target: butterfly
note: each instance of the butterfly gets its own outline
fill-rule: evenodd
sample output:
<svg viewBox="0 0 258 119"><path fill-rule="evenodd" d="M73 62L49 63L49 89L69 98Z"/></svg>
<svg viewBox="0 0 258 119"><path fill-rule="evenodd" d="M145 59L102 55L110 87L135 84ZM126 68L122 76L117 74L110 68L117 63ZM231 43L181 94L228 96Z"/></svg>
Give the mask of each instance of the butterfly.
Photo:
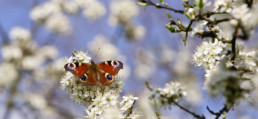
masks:
<svg viewBox="0 0 258 119"><path fill-rule="evenodd" d="M123 69L123 63L119 61L114 60L102 62L97 64L92 60L91 60L90 64L88 63L81 63L77 62L73 63L68 63L64 65L65 70L70 72L77 77L81 79L80 80L83 84L88 85L94 85L99 84L99 83L103 85L108 86L113 83L114 79L115 75L116 76L120 69Z"/></svg>

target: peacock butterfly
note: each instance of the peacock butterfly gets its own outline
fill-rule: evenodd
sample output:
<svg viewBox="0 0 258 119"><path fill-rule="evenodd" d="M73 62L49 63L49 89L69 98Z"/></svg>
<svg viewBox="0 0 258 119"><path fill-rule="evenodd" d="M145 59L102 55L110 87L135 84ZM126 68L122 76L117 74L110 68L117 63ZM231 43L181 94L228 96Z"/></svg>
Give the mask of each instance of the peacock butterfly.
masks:
<svg viewBox="0 0 258 119"><path fill-rule="evenodd" d="M86 85L95 85L99 83L103 85L108 86L113 83L114 79L114 76L117 75L118 71L121 69L123 69L123 63L119 61L114 60L102 62L97 64L96 64L92 59L90 64L86 63L80 63L78 62L65 64L64 66L65 70L70 72L74 75L80 78L81 82L85 84Z"/></svg>

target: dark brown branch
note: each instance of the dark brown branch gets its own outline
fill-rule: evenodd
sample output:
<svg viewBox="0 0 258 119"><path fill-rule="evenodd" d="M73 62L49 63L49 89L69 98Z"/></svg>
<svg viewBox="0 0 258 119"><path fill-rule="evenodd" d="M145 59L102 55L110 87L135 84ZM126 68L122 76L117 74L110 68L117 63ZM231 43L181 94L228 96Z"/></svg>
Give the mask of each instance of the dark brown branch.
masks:
<svg viewBox="0 0 258 119"><path fill-rule="evenodd" d="M128 112L126 116L127 119L133 112L133 108L136 102L136 101L135 99L132 105L128 110Z"/></svg>
<svg viewBox="0 0 258 119"><path fill-rule="evenodd" d="M187 112L195 117L195 118L200 119L205 119L205 117L203 115L201 116L192 112L186 108L184 108L184 107L180 105L176 102L173 100L172 103L179 107L181 109Z"/></svg>
<svg viewBox="0 0 258 119"><path fill-rule="evenodd" d="M232 55L231 60L234 61L236 56L236 40L238 32L239 26L240 25L237 25L233 34L232 43L231 41L232 45L232 49L231 47L232 53Z"/></svg>
<svg viewBox="0 0 258 119"><path fill-rule="evenodd" d="M194 20L191 20L187 28L186 27L186 32L184 40L184 44L186 45L186 41L188 36L188 33L190 29L192 24L193 24Z"/></svg>
<svg viewBox="0 0 258 119"><path fill-rule="evenodd" d="M161 95L161 97L166 98L167 98L168 102L168 104L171 104L172 103L177 106L181 109L194 116L195 118L200 119L204 119L206 118L202 115L201 117L200 115L196 114L193 112L192 112L186 108L185 108L176 102L175 103L174 98L169 98L163 95ZM150 91L153 91L153 88L150 87L148 82L146 81L145 83L147 87ZM155 111L155 112L158 118L160 115L157 111L157 108Z"/></svg>
<svg viewBox="0 0 258 119"><path fill-rule="evenodd" d="M151 0L139 0L139 2L147 3L148 5L155 6L157 8L165 9L173 11L173 12L182 14L185 12L183 10L179 10L172 8L168 6L165 6L158 4L153 3Z"/></svg>
<svg viewBox="0 0 258 119"><path fill-rule="evenodd" d="M220 116L225 113L229 113L227 112L232 108L227 106L228 105L223 105L225 106L218 112L213 112L207 105L207 109L211 114L216 116L215 119L219 119Z"/></svg>

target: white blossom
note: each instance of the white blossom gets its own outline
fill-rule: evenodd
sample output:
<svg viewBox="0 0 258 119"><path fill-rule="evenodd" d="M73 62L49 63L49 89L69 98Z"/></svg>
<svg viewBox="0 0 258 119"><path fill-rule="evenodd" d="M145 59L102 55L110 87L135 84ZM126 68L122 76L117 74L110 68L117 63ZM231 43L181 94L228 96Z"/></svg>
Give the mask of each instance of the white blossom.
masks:
<svg viewBox="0 0 258 119"><path fill-rule="evenodd" d="M207 41L203 41L201 45L198 47L197 48L194 54L193 59L194 63L198 66L201 66L205 68L206 69L211 69L216 66L218 62L221 58L222 56L226 54L228 50L226 48L226 44L222 43L222 42L215 39L215 40L213 43L212 40Z"/></svg>
<svg viewBox="0 0 258 119"><path fill-rule="evenodd" d="M66 11L68 13L72 14L76 14L79 10L79 4L76 4L78 3L74 0L70 0L72 1L64 1L63 3L63 7L64 11Z"/></svg>
<svg viewBox="0 0 258 119"><path fill-rule="evenodd" d="M179 100L180 99L186 96L187 94L186 92L179 82L171 81L167 83L166 83L164 88L153 89L152 94L150 98L155 100L160 101L158 102L162 104L160 105L167 106L172 104L174 103L170 101L178 102Z"/></svg>
<svg viewBox="0 0 258 119"><path fill-rule="evenodd" d="M19 47L12 45L4 45L1 50L3 59L7 61L14 59L16 60L21 58L23 55L22 49Z"/></svg>
<svg viewBox="0 0 258 119"><path fill-rule="evenodd" d="M243 19L243 17L245 17L249 10L247 6L247 4L242 4L242 5L234 7L231 13L232 15L233 16L235 17L233 18L239 19Z"/></svg>
<svg viewBox="0 0 258 119"><path fill-rule="evenodd" d="M206 21L201 21L197 22L193 29L192 33L191 31L192 35L193 36L199 34L197 33L202 34L204 31L205 24L206 26L208 22Z"/></svg>
<svg viewBox="0 0 258 119"><path fill-rule="evenodd" d="M83 11L83 15L87 18L89 18L93 20L97 19L103 16L106 12L106 10L103 4L104 3L102 3L97 0L83 0L85 1L83 5L82 3Z"/></svg>
<svg viewBox="0 0 258 119"><path fill-rule="evenodd" d="M180 83L178 82L170 82L165 84L165 88L159 88L157 89L161 92L159 93L164 96L169 98L172 97L181 97L186 96L187 93L181 89L184 89L182 88Z"/></svg>
<svg viewBox="0 0 258 119"><path fill-rule="evenodd" d="M230 57L224 56L219 63L218 66L214 67L213 69L207 70L206 71L205 77L206 77L205 83L205 87L204 87L208 92L210 95L214 97L223 96L226 98L226 103L230 105L234 103L240 102L239 101L239 100L245 97L252 89L252 87L248 86L246 86L246 83L251 83L246 81L249 81L247 80L242 79L244 78L242 74L239 72L243 72L241 70L241 68L237 67L237 63L236 62L236 66L238 70L230 70L230 67L228 67L232 65L227 65L230 61ZM241 63L241 59L239 59L240 61Z"/></svg>
<svg viewBox="0 0 258 119"><path fill-rule="evenodd" d="M135 101L138 100L138 97L134 97L131 95L127 95L129 96L123 96L123 99L120 103L121 107L122 105L121 111L125 111L132 107Z"/></svg>
<svg viewBox="0 0 258 119"><path fill-rule="evenodd" d="M111 25L125 24L126 23L131 20L131 19L139 14L139 10L138 7L134 1L130 0L113 0L110 7L111 15L109 19Z"/></svg>
<svg viewBox="0 0 258 119"><path fill-rule="evenodd" d="M52 0L47 2L46 2L35 7L34 7L30 13L30 16L32 20L34 20L39 23L43 22L53 15L56 14L60 14L61 12L60 3L57 1Z"/></svg>
<svg viewBox="0 0 258 119"><path fill-rule="evenodd" d="M24 57L22 61L22 68L26 70L34 70L40 67L41 64L43 63L44 59L43 57L37 56L26 56L28 57Z"/></svg>
<svg viewBox="0 0 258 119"><path fill-rule="evenodd" d="M70 30L71 30L70 25L70 24L67 17L65 15L61 14L56 14L52 16L47 19L46 23L46 27L50 30L54 32L66 34L69 34Z"/></svg>
<svg viewBox="0 0 258 119"><path fill-rule="evenodd" d="M12 85L18 77L18 71L16 69L15 65L10 63L1 63L0 66L0 73L1 71L0 76L2 77L0 81L0 87L8 87Z"/></svg>
<svg viewBox="0 0 258 119"><path fill-rule="evenodd" d="M41 95L33 93L28 93L24 95L24 99L25 97L29 104L33 106L33 107L41 110L47 107L47 100Z"/></svg>
<svg viewBox="0 0 258 119"><path fill-rule="evenodd" d="M20 27L13 27L15 28L11 28L13 29L11 30L9 35L10 39L14 40L15 41L20 41L18 40L22 41L26 41L31 40L31 36L32 38L30 31L27 29Z"/></svg>
<svg viewBox="0 0 258 119"><path fill-rule="evenodd" d="M126 31L126 37L130 40L141 40L142 38L145 34L145 28L144 27L139 25L140 26L135 26L131 24L127 24L125 27Z"/></svg>

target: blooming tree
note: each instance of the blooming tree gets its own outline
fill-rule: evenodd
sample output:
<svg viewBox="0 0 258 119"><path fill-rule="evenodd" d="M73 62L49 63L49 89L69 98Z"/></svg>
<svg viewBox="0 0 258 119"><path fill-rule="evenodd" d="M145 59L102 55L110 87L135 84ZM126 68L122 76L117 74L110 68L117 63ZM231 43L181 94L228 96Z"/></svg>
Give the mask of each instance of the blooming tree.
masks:
<svg viewBox="0 0 258 119"><path fill-rule="evenodd" d="M49 0L41 1L33 0L30 11L26 14L30 19L30 26L22 25L15 25L7 29L7 22L0 20L1 49L0 78L1 106L6 107L4 112L0 112L0 118L68 118L105 119L172 118L198 118L202 119L209 118L251 118L257 116L258 92L258 61L257 42L252 39L257 39L258 11L258 4L256 0L217 0L213 1L203 0L184 0L180 1L158 0L113 0L109 1L93 0ZM64 69L64 65L68 63L90 63L91 60L97 61L118 60L123 62L124 66L114 78L114 82L108 87L100 84L92 85L84 85L79 78ZM246 112L247 107L256 111ZM12 21L20 21L15 19Z"/></svg>

